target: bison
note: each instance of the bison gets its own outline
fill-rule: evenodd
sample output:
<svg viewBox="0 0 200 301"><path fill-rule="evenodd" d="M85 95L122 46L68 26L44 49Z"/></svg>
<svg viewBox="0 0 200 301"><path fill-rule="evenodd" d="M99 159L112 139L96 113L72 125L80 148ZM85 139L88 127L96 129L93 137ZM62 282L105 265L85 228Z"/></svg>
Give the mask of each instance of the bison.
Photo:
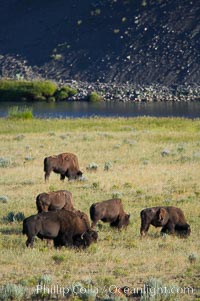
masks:
<svg viewBox="0 0 200 301"><path fill-rule="evenodd" d="M26 247L33 247L35 235L41 239L54 240L54 247L68 246L72 246L80 248L85 248L89 246L92 242L96 242L98 237L97 232L91 229L89 225L89 220L86 214L79 211L74 212L66 210L55 211L43 212L29 217L23 220L23 234L27 235Z"/></svg>
<svg viewBox="0 0 200 301"><path fill-rule="evenodd" d="M92 204L90 208L90 217L92 221L91 228L95 228L98 221L100 220L104 222L109 222L111 227L116 227L120 230L122 227L126 227L129 224L130 214L126 214L124 211L121 199L111 199L105 201Z"/></svg>
<svg viewBox="0 0 200 301"><path fill-rule="evenodd" d="M45 181L48 181L49 179L50 174L52 171L58 174L60 174L60 180L64 181L65 177L69 178L68 179L68 180L79 179L81 178L83 173L81 172L79 168L78 159L76 155L71 153L63 153L58 155L46 157L44 160L44 163Z"/></svg>
<svg viewBox="0 0 200 301"><path fill-rule="evenodd" d="M65 209L66 210L73 210L72 197L72 193L68 191L64 190L60 190L58 191L46 193L45 192L40 194L36 197L36 204L38 212L39 213L43 211L45 212L55 210Z"/></svg>
<svg viewBox="0 0 200 301"><path fill-rule="evenodd" d="M179 208L171 206L162 206L164 207L158 206L160 207L155 207L143 209L140 214L141 218L141 223L140 234L143 236L147 233L150 225L152 225L156 227L162 227L161 232L162 233L167 233L172 234L177 233L184 236L188 236L190 234L191 230L190 231L190 226L186 221L183 211Z"/></svg>

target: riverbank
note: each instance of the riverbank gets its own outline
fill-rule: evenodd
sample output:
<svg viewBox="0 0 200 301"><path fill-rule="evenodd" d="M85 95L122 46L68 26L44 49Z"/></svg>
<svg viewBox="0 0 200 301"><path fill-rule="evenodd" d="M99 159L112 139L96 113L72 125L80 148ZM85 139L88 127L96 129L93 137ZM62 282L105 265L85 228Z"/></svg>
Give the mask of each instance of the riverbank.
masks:
<svg viewBox="0 0 200 301"><path fill-rule="evenodd" d="M183 102L200 101L200 86L198 85L190 86L192 85L186 85L170 87L166 87L158 84L154 84L147 86L129 84L129 83L124 84L96 82L94 83L83 82L73 80L64 82L61 84L68 84L77 90L78 92L77 94L70 98L70 100L79 101L84 100L87 96L89 94L94 91L101 95L103 100L109 102Z"/></svg>
<svg viewBox="0 0 200 301"><path fill-rule="evenodd" d="M17 82L20 81L39 82L44 81L48 82L50 81L56 84L59 90L63 87L69 86L75 91L72 96L60 99L63 101L88 101L90 95L93 91L99 96L97 101L114 102L112 103L121 102L136 102L134 103L149 102L199 102L200 100L200 85L196 84L173 85L169 87L161 84L141 85L132 83L127 81L126 83L106 82L97 81L93 82L84 81L60 78L58 81L56 77L46 77L45 73L40 69L36 67L34 68L27 66L27 62L20 59L18 60L10 57L6 57L4 63L8 60L10 68L0 79L10 79ZM0 66L3 61L3 57L0 57ZM50 97L54 101L58 100L54 97Z"/></svg>

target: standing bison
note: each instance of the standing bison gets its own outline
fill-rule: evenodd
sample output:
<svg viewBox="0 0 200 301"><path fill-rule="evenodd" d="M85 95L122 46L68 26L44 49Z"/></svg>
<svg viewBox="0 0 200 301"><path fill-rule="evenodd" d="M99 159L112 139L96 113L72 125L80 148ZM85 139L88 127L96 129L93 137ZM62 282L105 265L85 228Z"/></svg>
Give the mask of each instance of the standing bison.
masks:
<svg viewBox="0 0 200 301"><path fill-rule="evenodd" d="M40 194L36 197L36 204L38 212L39 213L43 211L45 212L55 210L65 209L66 210L73 210L72 197L72 196L71 192L64 190L60 190L58 191L46 193L45 192Z"/></svg>
<svg viewBox="0 0 200 301"><path fill-rule="evenodd" d="M44 160L45 181L49 180L49 176L52 171L58 174L60 174L60 180L64 181L65 177L67 177L69 181L70 180L74 179L78 179L82 177L82 173L79 168L78 159L76 155L71 153L63 153L58 155L46 157Z"/></svg>
<svg viewBox="0 0 200 301"><path fill-rule="evenodd" d="M116 227L119 229L123 228L121 227L126 227L129 223L129 221L130 215L125 213L123 207L121 199L112 199L92 204L90 208L90 217L92 221L92 226L90 227L95 228L98 221L100 220L104 222L109 222L111 227Z"/></svg>
<svg viewBox="0 0 200 301"><path fill-rule="evenodd" d="M89 246L92 242L96 242L98 237L97 232L91 229L89 225L89 221L87 215L79 211L75 212L64 210L55 211L43 212L29 217L23 220L23 234L27 235L26 247L33 247L35 235L41 239L54 240L54 247L67 246L72 246L80 248L84 248Z"/></svg>
<svg viewBox="0 0 200 301"><path fill-rule="evenodd" d="M181 235L188 236L191 232L189 223L188 225L187 223L183 212L180 208L178 208L171 206L166 206L162 207L155 207L143 209L140 214L141 218L141 225L140 232L143 237L147 232L151 224L152 225L156 227L162 227L161 232L161 233L165 233L174 234L175 232Z"/></svg>

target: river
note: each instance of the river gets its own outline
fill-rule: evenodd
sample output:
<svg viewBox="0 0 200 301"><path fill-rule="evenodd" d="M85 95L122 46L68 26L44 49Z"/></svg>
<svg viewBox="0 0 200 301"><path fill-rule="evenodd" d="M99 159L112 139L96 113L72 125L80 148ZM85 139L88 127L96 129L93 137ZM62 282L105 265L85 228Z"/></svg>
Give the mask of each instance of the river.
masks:
<svg viewBox="0 0 200 301"><path fill-rule="evenodd" d="M25 106L32 109L34 117L39 118L86 118L99 116L100 117L135 117L142 116L165 117L171 117L196 118L200 118L200 102L192 102L188 103L184 102L164 102L142 103L133 103L129 102L125 103L119 102L111 102L113 103L105 102L99 103L77 102L43 103L44 102L31 103L33 104L27 103L22 104L20 103L4 103L0 102L0 117L6 117L8 114L8 110L13 106Z"/></svg>

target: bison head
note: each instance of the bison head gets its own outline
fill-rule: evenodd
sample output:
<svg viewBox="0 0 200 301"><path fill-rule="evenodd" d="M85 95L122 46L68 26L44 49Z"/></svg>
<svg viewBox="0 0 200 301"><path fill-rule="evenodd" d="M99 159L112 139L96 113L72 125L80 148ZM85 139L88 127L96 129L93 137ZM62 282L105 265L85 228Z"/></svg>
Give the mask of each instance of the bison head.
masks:
<svg viewBox="0 0 200 301"><path fill-rule="evenodd" d="M120 228L125 227L125 229L128 225L130 221L130 214L123 214L122 216L118 217L118 218L114 223L113 221L110 225L113 227L117 227L118 229L122 229Z"/></svg>
<svg viewBox="0 0 200 301"><path fill-rule="evenodd" d="M124 227L128 226L128 225L130 221L130 214L125 214L124 218L123 219L123 226L126 226Z"/></svg>
<svg viewBox="0 0 200 301"><path fill-rule="evenodd" d="M186 237L190 235L191 231L190 225L186 223L185 225L177 225L175 226L175 230L178 235L182 237Z"/></svg>
<svg viewBox="0 0 200 301"><path fill-rule="evenodd" d="M81 248L85 248L90 246L92 242L97 242L98 237L98 233L96 231L92 230L87 230L87 231L80 235L75 235L73 238L73 245L76 247Z"/></svg>
<svg viewBox="0 0 200 301"><path fill-rule="evenodd" d="M65 175L68 179L69 181L72 180L78 180L82 178L83 173L79 170L74 172L75 171L71 171L67 170L65 174Z"/></svg>
<svg viewBox="0 0 200 301"><path fill-rule="evenodd" d="M130 214L124 214L119 220L118 228L121 229L123 227L125 227L125 229L128 225L130 221Z"/></svg>

